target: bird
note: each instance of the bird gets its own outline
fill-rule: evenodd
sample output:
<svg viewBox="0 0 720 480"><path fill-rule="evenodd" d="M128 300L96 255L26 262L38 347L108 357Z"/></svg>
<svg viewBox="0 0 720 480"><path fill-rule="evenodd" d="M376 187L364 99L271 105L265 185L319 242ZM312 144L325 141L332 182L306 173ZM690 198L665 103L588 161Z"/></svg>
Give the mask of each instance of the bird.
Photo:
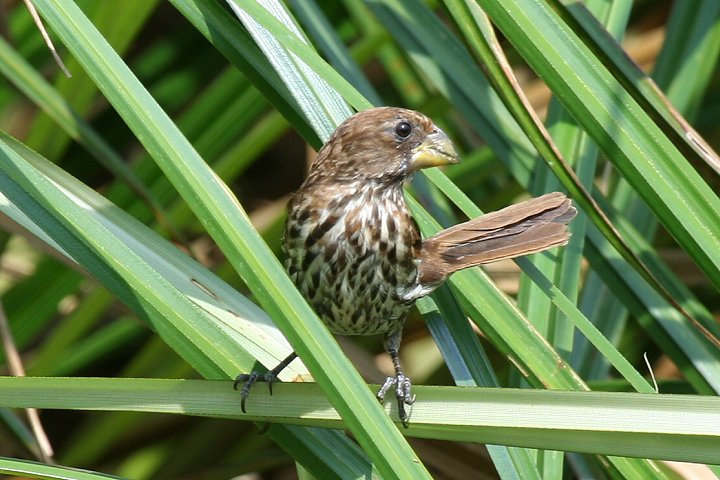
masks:
<svg viewBox="0 0 720 480"><path fill-rule="evenodd" d="M499 260L523 256L566 244L570 235L566 224L577 214L569 198L561 192L549 193L464 222L423 239L404 198L404 185L421 169L459 163L459 157L450 138L425 115L417 111L395 107L377 107L358 112L340 124L320 150L301 186L289 201L283 240L286 271L303 296L332 333L342 335L383 335L383 344L392 361L395 375L387 378L376 395L381 402L392 389L398 402L398 416L404 427L409 427L406 406L414 404L411 379L404 374L398 354L406 316L416 301L432 292L456 271ZM294 352L267 373L239 374L234 385L236 390L241 383L241 406L243 413L252 385L258 381L267 382L272 394L272 385L280 371L297 357Z"/></svg>

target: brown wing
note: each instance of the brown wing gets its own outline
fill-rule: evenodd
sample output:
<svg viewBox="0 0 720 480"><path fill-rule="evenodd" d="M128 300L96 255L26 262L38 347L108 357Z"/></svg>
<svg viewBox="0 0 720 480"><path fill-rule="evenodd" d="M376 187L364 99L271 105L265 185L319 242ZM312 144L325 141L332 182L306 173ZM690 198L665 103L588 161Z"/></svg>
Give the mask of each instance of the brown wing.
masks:
<svg viewBox="0 0 720 480"><path fill-rule="evenodd" d="M424 240L422 247L420 267L420 284L431 285L442 281L453 272L466 268L505 259L536 253L549 248L566 244L570 235L567 231L567 224L576 214L576 209L571 204L571 200L558 191L516 204L457 225Z"/></svg>

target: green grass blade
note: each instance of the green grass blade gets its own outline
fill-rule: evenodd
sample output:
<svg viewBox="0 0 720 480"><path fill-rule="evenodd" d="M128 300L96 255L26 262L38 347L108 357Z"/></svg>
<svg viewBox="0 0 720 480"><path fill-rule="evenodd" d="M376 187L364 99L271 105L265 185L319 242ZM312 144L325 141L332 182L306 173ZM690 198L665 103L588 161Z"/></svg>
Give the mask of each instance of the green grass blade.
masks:
<svg viewBox="0 0 720 480"><path fill-rule="evenodd" d="M272 323L262 311L198 264L100 196L55 166L50 164L3 133L0 137L3 157L3 210L69 258L75 260L102 282L117 296L130 306L162 335L171 340L181 332L185 333L172 344L183 357L203 374L216 379L222 372L231 377L240 365L248 369L258 357L270 364L283 358L289 351L289 347ZM263 348L253 347L253 336L266 336L270 342ZM241 337L248 337L242 343L244 350L238 347ZM154 278L154 283L142 279ZM25 221L18 213L25 215Z"/></svg>
<svg viewBox="0 0 720 480"><path fill-rule="evenodd" d="M229 5L248 30L286 85L298 85L306 88L294 88L290 90L312 127L323 140L327 139L339 123L352 113L342 97L316 72L304 61L286 49L284 44L290 43L307 45L307 41L281 3L270 0L255 3L245 2L241 6L233 0L228 0ZM265 25L269 24L275 27L271 32ZM288 34L294 41L287 38ZM280 40L284 38L284 43Z"/></svg>
<svg viewBox="0 0 720 480"><path fill-rule="evenodd" d="M312 36L321 52L325 54L335 69L354 86L367 99L374 105L378 106L383 104L381 99L358 65L353 59L345 46L335 32L330 23L314 0L293 0L289 3L310 36Z"/></svg>
<svg viewBox="0 0 720 480"><path fill-rule="evenodd" d="M320 143L317 135L309 126L295 100L272 66L245 29L238 23L236 18L218 2L210 2L194 0L170 0L174 7L221 53L235 66L242 71L284 117L288 119L309 143L316 146Z"/></svg>
<svg viewBox="0 0 720 480"><path fill-rule="evenodd" d="M564 105L590 134L617 168L645 200L664 224L716 287L720 288L720 210L720 199L682 156L678 150L635 100L603 65L596 61L587 47L544 2L529 0L508 4L495 0L482 0L480 4L526 60L545 80L554 92L563 92L560 98Z"/></svg>
<svg viewBox="0 0 720 480"><path fill-rule="evenodd" d="M581 3L564 0L548 0L573 30L582 33L581 38L593 52L597 59L607 67L632 97L640 103L645 111L689 161L705 174L715 177L720 173L720 157L674 108L668 99L653 81L634 63L627 56L616 42L608 42L606 33L598 26L597 22ZM683 2L677 5L678 12L671 15L679 22L687 21L688 13L685 9L690 10L697 20L692 29L703 28L708 41L702 43L703 47L715 48L716 44L717 28L710 30L702 24L718 13L716 1L711 0L704 0L695 2ZM682 37L697 39L692 35L688 35L689 31L682 30ZM703 74L698 70L696 79L702 79ZM707 67L713 62L709 61L702 64ZM687 88L691 93L694 88Z"/></svg>
<svg viewBox="0 0 720 480"><path fill-rule="evenodd" d="M438 438L487 443L499 443L601 454L711 463L720 463L720 398L711 396L643 394L610 392L577 392L525 389L434 387L418 386L418 393L428 400L417 404L413 408L414 422L405 433L409 436ZM115 410L239 418L240 414L232 405L233 392L226 390L226 382L194 380L0 377L0 387L4 393L0 401L0 407L69 408L87 410ZM304 425L339 427L341 420L319 387L311 383L285 383L277 385L278 392L272 397L265 391L258 395L257 408L251 418L261 421L288 421Z"/></svg>
<svg viewBox="0 0 720 480"><path fill-rule="evenodd" d="M57 465L51 465L44 463L0 457L0 473L10 475L19 478L25 478L73 480L94 480L121 479L122 477Z"/></svg>

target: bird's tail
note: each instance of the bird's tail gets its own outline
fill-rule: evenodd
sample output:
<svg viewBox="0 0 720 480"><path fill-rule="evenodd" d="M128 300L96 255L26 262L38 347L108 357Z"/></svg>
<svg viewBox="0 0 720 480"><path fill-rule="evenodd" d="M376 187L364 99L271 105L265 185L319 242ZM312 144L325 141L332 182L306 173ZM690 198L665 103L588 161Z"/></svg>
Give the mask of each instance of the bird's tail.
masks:
<svg viewBox="0 0 720 480"><path fill-rule="evenodd" d="M442 231L435 235L424 240L420 268L420 283L424 285L438 284L453 272L466 268L505 259L536 253L549 248L566 244L570 235L567 229L567 224L577 213L569 198L559 192L554 192L495 211Z"/></svg>

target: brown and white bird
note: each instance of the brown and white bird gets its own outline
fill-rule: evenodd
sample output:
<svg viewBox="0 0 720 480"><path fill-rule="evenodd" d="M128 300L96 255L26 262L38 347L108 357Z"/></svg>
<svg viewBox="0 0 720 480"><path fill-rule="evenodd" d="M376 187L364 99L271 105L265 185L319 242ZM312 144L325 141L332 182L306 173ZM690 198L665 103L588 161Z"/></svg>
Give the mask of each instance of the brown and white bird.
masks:
<svg viewBox="0 0 720 480"><path fill-rule="evenodd" d="M292 280L315 311L333 333L344 335L384 335L384 345L393 362L396 375L387 379L377 394L380 401L392 387L398 400L399 419L407 426L406 404L413 404L410 379L403 374L398 353L405 316L416 300L430 293L455 271L495 261L534 253L568 243L567 223L577 214L570 201L563 193L555 192L514 205L455 226L423 240L406 204L403 189L405 182L420 169L457 163L458 157L448 136L421 113L401 108L379 107L357 113L341 124L319 152L304 183L290 201L284 237L285 266ZM297 356L293 354L267 374L254 373L238 375L236 386L242 382L242 410L253 383L259 379L271 385L279 372Z"/></svg>

